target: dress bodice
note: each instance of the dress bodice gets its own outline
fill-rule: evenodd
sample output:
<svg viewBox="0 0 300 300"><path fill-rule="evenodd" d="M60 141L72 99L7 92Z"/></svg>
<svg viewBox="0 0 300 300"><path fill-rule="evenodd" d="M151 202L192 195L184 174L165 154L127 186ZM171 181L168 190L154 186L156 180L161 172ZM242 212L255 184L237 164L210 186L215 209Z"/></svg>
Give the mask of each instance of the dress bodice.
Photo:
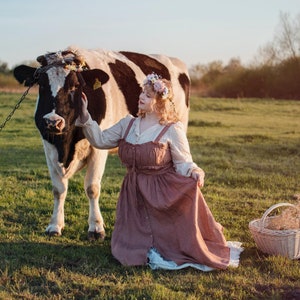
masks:
<svg viewBox="0 0 300 300"><path fill-rule="evenodd" d="M121 161L127 168L127 170L137 172L147 173L151 173L159 171L165 171L169 170L173 166L170 148L169 149L168 144L159 143L161 138L169 128L170 125L166 125L157 136L154 141L150 141L142 144L133 144L126 141L126 138L132 126L134 119L132 119L129 124L125 133L123 139L120 140L118 153Z"/></svg>
<svg viewBox="0 0 300 300"><path fill-rule="evenodd" d="M158 142L149 142L142 144L132 144L128 142L124 139L120 141L119 148L119 156L123 164L129 170L133 170L137 172L149 173L150 172L167 170L172 167L172 160L170 150L167 144L163 144Z"/></svg>

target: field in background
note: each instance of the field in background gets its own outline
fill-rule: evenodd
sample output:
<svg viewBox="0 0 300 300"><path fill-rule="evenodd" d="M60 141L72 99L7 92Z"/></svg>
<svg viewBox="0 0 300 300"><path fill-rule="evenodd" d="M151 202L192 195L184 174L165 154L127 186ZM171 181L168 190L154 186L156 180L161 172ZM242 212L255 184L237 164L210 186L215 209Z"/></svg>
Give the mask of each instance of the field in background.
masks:
<svg viewBox="0 0 300 300"><path fill-rule="evenodd" d="M51 185L40 138L33 119L36 96L30 95L22 104L0 134L0 299L186 299L284 299L300 288L300 273L299 262L280 257L268 256L258 251L248 229L248 222L260 217L267 208L278 202L298 203L300 191L300 127L299 122L300 106L298 101L259 99L204 99L193 97L188 133L193 159L206 171L206 182L203 193L215 217L225 228L226 239L242 241L245 249L241 256L240 268L204 273L191 269L173 272L165 271L152 271L146 267L122 267L112 257L110 251L110 239L115 217L115 207L124 171L116 155L110 155L102 184L101 207L106 224L107 238L103 243L90 243L86 240L88 204L83 191L83 181L84 171L78 174L70 181L69 192L65 206L66 226L62 237L49 239L44 232L52 213L52 202ZM22 94L1 93L0 98L0 124L5 119Z"/></svg>

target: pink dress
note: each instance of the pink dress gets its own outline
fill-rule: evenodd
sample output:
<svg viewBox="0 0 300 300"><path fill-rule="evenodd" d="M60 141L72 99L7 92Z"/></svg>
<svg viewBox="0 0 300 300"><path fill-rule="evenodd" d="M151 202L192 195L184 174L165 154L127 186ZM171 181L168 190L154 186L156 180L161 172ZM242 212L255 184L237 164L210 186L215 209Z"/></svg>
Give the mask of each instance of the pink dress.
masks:
<svg viewBox="0 0 300 300"><path fill-rule="evenodd" d="M111 243L113 256L124 265L147 265L147 252L152 248L157 249L164 259L173 261L178 265L189 263L202 264L214 268L224 269L229 265L230 257L230 250L226 244L222 226L216 222L202 195L196 181L190 177L186 177L175 172L169 147L159 142L161 138L170 127L166 125L155 140L141 144L132 144L125 141L134 119L128 125L124 138L119 141L119 155L122 162L127 167L127 173L123 182L117 206L116 219Z"/></svg>

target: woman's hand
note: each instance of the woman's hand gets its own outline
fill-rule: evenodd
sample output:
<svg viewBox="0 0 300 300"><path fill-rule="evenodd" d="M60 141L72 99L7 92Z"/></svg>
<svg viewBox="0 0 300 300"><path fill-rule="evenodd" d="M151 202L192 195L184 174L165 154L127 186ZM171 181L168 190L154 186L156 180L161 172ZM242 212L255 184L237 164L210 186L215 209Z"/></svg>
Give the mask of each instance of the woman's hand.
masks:
<svg viewBox="0 0 300 300"><path fill-rule="evenodd" d="M202 169L198 168L200 169L194 169L191 174L191 177L195 179L196 180L199 187L202 188L204 185L204 181L205 173Z"/></svg>
<svg viewBox="0 0 300 300"><path fill-rule="evenodd" d="M86 97L85 93L82 93L81 102L82 100L82 106L80 114L80 119L81 123L86 123L89 118L89 113L87 109L88 105L87 95Z"/></svg>

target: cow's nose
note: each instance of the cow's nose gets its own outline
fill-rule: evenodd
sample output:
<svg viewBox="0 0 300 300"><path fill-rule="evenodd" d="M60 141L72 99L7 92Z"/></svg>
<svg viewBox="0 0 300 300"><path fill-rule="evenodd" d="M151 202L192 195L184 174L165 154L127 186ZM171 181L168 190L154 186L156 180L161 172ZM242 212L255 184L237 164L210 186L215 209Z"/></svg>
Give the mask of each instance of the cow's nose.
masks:
<svg viewBox="0 0 300 300"><path fill-rule="evenodd" d="M56 129L61 131L64 127L64 123L63 121L59 119L55 120L52 120L45 118L44 117L47 128L51 130L52 129Z"/></svg>
<svg viewBox="0 0 300 300"><path fill-rule="evenodd" d="M62 131L65 127L65 122L64 118L63 118L57 114L56 114L54 110L52 112L45 115L43 117L45 121L46 125L46 127L50 130Z"/></svg>

